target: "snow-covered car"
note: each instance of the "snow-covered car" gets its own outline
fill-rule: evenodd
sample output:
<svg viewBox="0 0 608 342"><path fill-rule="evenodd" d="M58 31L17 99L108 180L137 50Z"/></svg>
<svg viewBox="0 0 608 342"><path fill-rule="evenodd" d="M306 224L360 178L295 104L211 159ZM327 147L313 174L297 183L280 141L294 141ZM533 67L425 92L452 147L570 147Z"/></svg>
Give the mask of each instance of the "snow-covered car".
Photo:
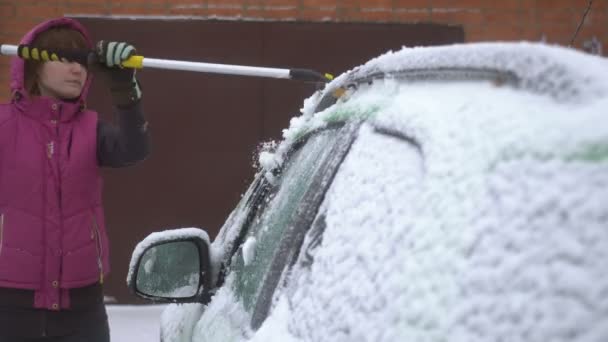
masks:
<svg viewBox="0 0 608 342"><path fill-rule="evenodd" d="M162 314L161 333L163 341L461 341L571 341L608 342L608 60L566 48L524 42L520 43L482 43L407 49L385 54L335 79L305 101L301 116L293 118L281 142L260 152L258 174L212 243L202 229L188 228L152 233L135 248L127 282L136 294L154 301L191 304L170 304Z"/></svg>

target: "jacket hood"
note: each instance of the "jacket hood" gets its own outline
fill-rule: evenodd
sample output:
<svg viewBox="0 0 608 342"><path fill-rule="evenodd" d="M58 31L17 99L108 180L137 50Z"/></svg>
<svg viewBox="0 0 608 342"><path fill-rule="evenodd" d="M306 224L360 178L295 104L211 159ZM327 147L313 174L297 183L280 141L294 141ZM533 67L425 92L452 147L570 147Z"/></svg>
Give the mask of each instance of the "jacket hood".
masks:
<svg viewBox="0 0 608 342"><path fill-rule="evenodd" d="M71 28L80 32L83 36L90 49L93 49L93 44L87 31L80 23L75 20L70 18L62 17L43 22L36 26L21 38L20 44L30 44L39 34L48 30L51 28L61 26ZM22 59L17 57L13 57L11 62L10 81L11 94L21 93L23 95L27 94L24 83L25 81L25 61ZM91 73L88 73L88 77L78 101L83 103L87 96L89 90L92 77Z"/></svg>

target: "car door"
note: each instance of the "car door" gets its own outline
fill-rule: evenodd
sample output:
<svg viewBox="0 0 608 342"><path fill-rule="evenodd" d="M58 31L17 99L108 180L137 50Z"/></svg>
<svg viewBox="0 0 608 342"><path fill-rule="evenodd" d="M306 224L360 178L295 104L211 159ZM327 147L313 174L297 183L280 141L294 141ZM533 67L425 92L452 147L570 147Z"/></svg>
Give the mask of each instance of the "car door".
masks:
<svg viewBox="0 0 608 342"><path fill-rule="evenodd" d="M282 277L287 266L297 255L303 239L315 216L327 188L338 166L344 157L353 139L358 123L351 123L344 125L336 125L310 133L293 146L281 168L274 171L269 177L273 181L267 185L270 189L250 220L240 230L241 239L238 247L226 267L224 284L219 288L202 315L193 332L193 341L234 341L248 336L259 327L267 316L271 306L273 294Z"/></svg>

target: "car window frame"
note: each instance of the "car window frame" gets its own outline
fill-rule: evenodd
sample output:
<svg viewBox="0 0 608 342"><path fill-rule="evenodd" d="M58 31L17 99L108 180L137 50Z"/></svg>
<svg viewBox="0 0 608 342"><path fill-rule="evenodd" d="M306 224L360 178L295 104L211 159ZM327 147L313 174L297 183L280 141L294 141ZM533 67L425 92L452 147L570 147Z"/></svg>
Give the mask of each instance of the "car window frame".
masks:
<svg viewBox="0 0 608 342"><path fill-rule="evenodd" d="M214 288L216 289L224 285L225 278L231 271L230 267L233 259L237 254L244 243L252 225L253 220L257 217L259 213L265 210L270 198L278 191L278 186L272 185L265 175L266 170L259 170L246 193L251 193L245 197L237 205L237 209L244 200L243 209L247 211L246 217L241 224L236 227L227 227L225 228L238 230L233 240L223 242L231 245L230 252L223 254L223 259L219 262L220 266L217 279ZM323 127L313 130L304 135L293 144L286 153L284 163L280 166L270 171L274 176L278 176L282 173L282 169L299 149L300 149L308 142L309 138L321 132L333 129L339 129L348 124L361 124L357 123L336 122L327 124ZM213 296L208 296L207 300L202 304L206 304L211 300Z"/></svg>
<svg viewBox="0 0 608 342"><path fill-rule="evenodd" d="M246 211L246 217L238 227L229 227L238 230L233 240L225 242L231 245L230 251L224 254L223 258L220 262L218 276L215 287L213 288L217 289L224 285L225 278L230 271L231 261L243 244L251 226L251 223L257 215L259 211L264 209L266 205L266 199L270 195L272 186L265 177L263 171L259 171L256 175L250 187L251 191L250 195L241 200L246 202L243 204ZM205 304L212 300L212 296L210 296Z"/></svg>
<svg viewBox="0 0 608 342"><path fill-rule="evenodd" d="M248 320L250 328L255 331L267 317L270 311L273 295L282 279L282 275L293 266L300 252L304 237L317 213L332 180L356 136L362 120L351 120L353 121L332 122L306 133L290 146L284 157L284 161L280 167L270 171L275 177L281 177L283 173L283 168L290 165L290 161L296 154L313 136L333 129L338 136L331 142L330 151L325 159L312 177L311 182L300 199L291 217L290 223L281 234L278 242L272 245L272 255L267 267L262 275L262 284L252 298L253 302L247 314L251 316ZM242 252L242 248L251 232L256 219L264 215L273 196L281 190L282 181L275 183L268 180L265 176L266 170L260 170L254 179L247 196L242 199L245 203L246 217L238 227L225 227L232 229L238 229L238 233L230 234L237 236L231 240L223 243L233 243L229 252L225 253L221 262L222 267L214 293L222 286L226 286L225 279L235 271L233 264ZM206 304L213 300L213 296L210 297ZM297 239L293 239L293 234L297 234ZM284 257L285 253L289 254L289 258ZM278 253L282 248L284 253Z"/></svg>
<svg viewBox="0 0 608 342"><path fill-rule="evenodd" d="M305 236L310 229L336 173L355 139L362 121L354 121L329 124L323 128L308 133L293 149L292 153L303 146L310 137L322 131L339 127L338 138L334 141L330 155L334 157L327 159L319 168L320 172L315 175L310 185L302 197L295 214L293 223L282 235L276 248L272 261L256 299L249 326L255 331L259 328L270 312L273 297L285 273L289 271L299 256ZM268 276L271 272L274 276Z"/></svg>

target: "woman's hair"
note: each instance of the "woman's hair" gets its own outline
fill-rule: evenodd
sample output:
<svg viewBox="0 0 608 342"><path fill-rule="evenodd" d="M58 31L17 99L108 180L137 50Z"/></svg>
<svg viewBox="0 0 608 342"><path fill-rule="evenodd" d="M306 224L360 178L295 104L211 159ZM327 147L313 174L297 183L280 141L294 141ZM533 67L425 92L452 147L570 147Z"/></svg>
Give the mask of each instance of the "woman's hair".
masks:
<svg viewBox="0 0 608 342"><path fill-rule="evenodd" d="M38 34L29 45L35 47L42 49L57 50L85 50L89 48L87 42L84 37L79 31L67 26L57 26L49 29ZM40 95L40 91L38 87L38 78L37 74L39 67L45 62L30 60L26 60L24 72L24 86L26 91L31 95Z"/></svg>

